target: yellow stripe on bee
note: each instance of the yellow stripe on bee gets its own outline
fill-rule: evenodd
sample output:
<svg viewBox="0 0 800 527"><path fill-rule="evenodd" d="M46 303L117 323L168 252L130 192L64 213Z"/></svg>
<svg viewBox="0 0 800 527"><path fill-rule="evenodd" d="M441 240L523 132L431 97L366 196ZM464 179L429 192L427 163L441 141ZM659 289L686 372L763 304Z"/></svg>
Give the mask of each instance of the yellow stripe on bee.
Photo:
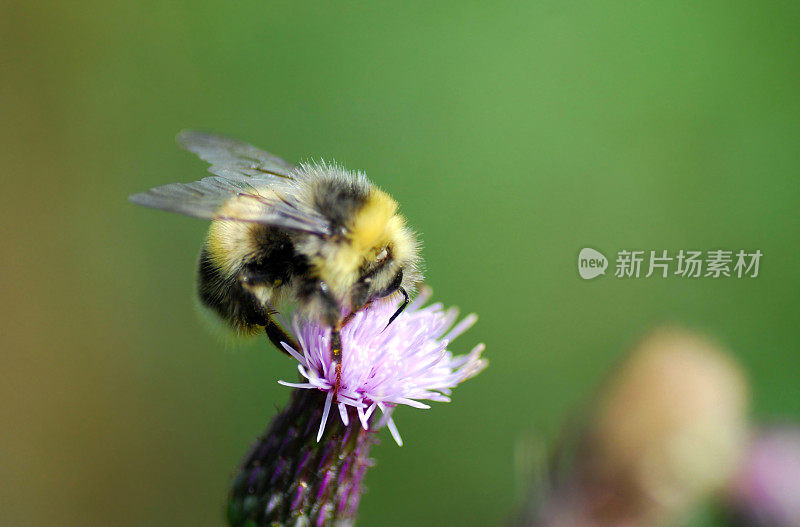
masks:
<svg viewBox="0 0 800 527"><path fill-rule="evenodd" d="M398 205L389 195L379 189L373 189L365 202L353 216L347 227L347 243L339 244L334 250L312 261L320 276L338 297L345 295L357 278L357 270L367 260L374 258L381 249L394 240L398 232L402 231L404 220L396 213Z"/></svg>
<svg viewBox="0 0 800 527"><path fill-rule="evenodd" d="M356 251L365 253L388 242L391 234L389 227L390 221L396 213L398 205L389 195L378 189L373 189L364 205L357 211L349 228L349 237Z"/></svg>
<svg viewBox="0 0 800 527"><path fill-rule="evenodd" d="M206 241L206 247L214 265L222 271L225 276L231 276L238 272L242 261L257 248L252 232L255 226L250 223L225 220L214 220L210 225Z"/></svg>

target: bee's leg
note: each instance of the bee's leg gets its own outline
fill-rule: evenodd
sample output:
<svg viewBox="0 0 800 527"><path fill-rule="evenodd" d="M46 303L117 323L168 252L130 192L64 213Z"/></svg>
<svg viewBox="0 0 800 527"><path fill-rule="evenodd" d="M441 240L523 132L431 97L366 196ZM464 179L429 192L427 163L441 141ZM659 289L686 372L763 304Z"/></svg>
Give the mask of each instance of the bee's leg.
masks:
<svg viewBox="0 0 800 527"><path fill-rule="evenodd" d="M340 323L339 322L339 327L342 328L348 324L357 313L367 308L371 305L373 301L369 300L358 308L352 311L342 319Z"/></svg>
<svg viewBox="0 0 800 527"><path fill-rule="evenodd" d="M255 312L256 324L264 326L266 334L272 344L280 351L289 355L281 343L284 343L299 352L301 348L294 338L276 321L275 316L278 312L269 304L264 305L253 291L253 287L266 283L274 286L266 275L246 270L240 276L240 283L243 289L251 295L253 308Z"/></svg>
<svg viewBox="0 0 800 527"><path fill-rule="evenodd" d="M340 332L342 328L348 324L358 312L370 306L373 301L368 301L359 308L351 312L334 325L331 331L331 354L332 362L334 366L336 375L335 382L334 394L338 394L339 389L341 385L341 375L342 349Z"/></svg>
<svg viewBox="0 0 800 527"><path fill-rule="evenodd" d="M309 296L313 295L318 303L321 323L330 328L330 343L329 347L331 363L335 376L332 396L334 402L338 402L338 396L342 383L342 365L343 353L341 337L341 330L343 326L341 314L342 309L339 301L331 292L329 286L323 281L318 279L306 284L307 288L305 292Z"/></svg>
<svg viewBox="0 0 800 527"><path fill-rule="evenodd" d="M313 284L317 298L321 303L322 309L322 321L331 328L330 339L330 351L331 363L335 373L333 400L336 401L341 385L343 352L340 332L342 328L341 306L338 300L332 295L328 286L324 281L319 280Z"/></svg>
<svg viewBox="0 0 800 527"><path fill-rule="evenodd" d="M337 324L331 331L331 357L335 372L334 399L335 401L341 386L341 379L342 371L341 367L342 361L342 349L340 333L340 324Z"/></svg>
<svg viewBox="0 0 800 527"><path fill-rule="evenodd" d="M265 331L267 336L273 345L279 350L288 355L289 355L281 343L284 343L296 351L302 352L301 348L294 338L289 333L285 331L281 325L276 322L273 316L268 316L265 326Z"/></svg>

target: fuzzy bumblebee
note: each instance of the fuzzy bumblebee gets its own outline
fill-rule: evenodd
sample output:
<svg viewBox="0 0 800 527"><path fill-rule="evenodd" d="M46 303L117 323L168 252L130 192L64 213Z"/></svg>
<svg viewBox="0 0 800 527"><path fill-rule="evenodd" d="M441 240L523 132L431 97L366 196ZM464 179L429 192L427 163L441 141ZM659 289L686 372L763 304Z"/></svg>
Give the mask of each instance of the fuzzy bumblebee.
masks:
<svg viewBox="0 0 800 527"><path fill-rule="evenodd" d="M387 194L373 185L362 172L353 172L325 163L291 164L258 148L233 139L187 130L178 136L178 144L211 164L211 176L195 182L164 185L130 197L132 203L212 220L198 260L198 294L200 303L237 334L251 337L263 331L282 352L281 341L299 349L274 318L278 310L292 303L300 313L331 328L331 354L339 374L341 365L341 343L339 332L353 314L373 302L400 293L404 300L387 323L391 323L408 303L408 293L421 281L418 240L397 211L399 205Z"/></svg>

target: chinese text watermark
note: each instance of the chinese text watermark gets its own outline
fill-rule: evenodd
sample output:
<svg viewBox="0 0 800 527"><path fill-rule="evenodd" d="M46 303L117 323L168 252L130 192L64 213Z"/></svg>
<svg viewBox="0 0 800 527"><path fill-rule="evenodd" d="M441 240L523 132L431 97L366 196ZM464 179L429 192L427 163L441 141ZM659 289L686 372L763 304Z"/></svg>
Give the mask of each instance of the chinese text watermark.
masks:
<svg viewBox="0 0 800 527"><path fill-rule="evenodd" d="M759 249L751 252L743 250L736 251L719 249L706 251L682 249L671 253L667 250L621 250L616 253L614 276L618 278L665 278L672 276L683 278L756 278L759 273L760 260L763 254ZM606 273L609 262L603 254L593 248L585 248L580 251L578 258L578 269L580 277L588 280Z"/></svg>

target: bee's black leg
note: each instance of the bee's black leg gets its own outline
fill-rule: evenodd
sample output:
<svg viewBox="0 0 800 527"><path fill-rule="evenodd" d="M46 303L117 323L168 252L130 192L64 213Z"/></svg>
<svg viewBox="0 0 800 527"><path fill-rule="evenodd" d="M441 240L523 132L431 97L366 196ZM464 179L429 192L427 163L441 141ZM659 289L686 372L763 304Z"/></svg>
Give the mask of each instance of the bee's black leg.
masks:
<svg viewBox="0 0 800 527"><path fill-rule="evenodd" d="M296 341L275 319L277 312L271 305L262 305L252 290L253 287L260 284L270 283L269 276L254 272L250 270L244 270L240 276L240 283L242 288L249 293L252 298L252 309L258 325L264 326L266 334L272 344L280 351L289 355L281 343L285 343L300 353L301 350L299 345Z"/></svg>
<svg viewBox="0 0 800 527"><path fill-rule="evenodd" d="M333 397L335 402L341 387L342 365L342 359L343 353L340 333L343 326L343 320L341 317L341 307L336 298L332 295L328 286L324 281L318 280L311 287L313 292L321 302L322 306L322 321L331 328L330 339L330 353L331 361L335 374Z"/></svg>
<svg viewBox="0 0 800 527"><path fill-rule="evenodd" d="M342 328L348 324L357 313L367 308L372 304L372 300L370 300L365 303L356 309L355 309L343 318L339 324L339 327Z"/></svg>
<svg viewBox="0 0 800 527"><path fill-rule="evenodd" d="M333 396L335 401L341 386L341 376L342 372L341 368L342 358L342 349L340 333L340 326L338 323L331 331L331 357L333 365L335 369L335 379L334 392Z"/></svg>
<svg viewBox="0 0 800 527"><path fill-rule="evenodd" d="M281 343L285 343L298 352L302 352L301 348L294 338L289 333L285 331L281 325L276 322L272 316L268 316L265 326L265 331L267 336L271 342L277 349L286 354L289 355Z"/></svg>

